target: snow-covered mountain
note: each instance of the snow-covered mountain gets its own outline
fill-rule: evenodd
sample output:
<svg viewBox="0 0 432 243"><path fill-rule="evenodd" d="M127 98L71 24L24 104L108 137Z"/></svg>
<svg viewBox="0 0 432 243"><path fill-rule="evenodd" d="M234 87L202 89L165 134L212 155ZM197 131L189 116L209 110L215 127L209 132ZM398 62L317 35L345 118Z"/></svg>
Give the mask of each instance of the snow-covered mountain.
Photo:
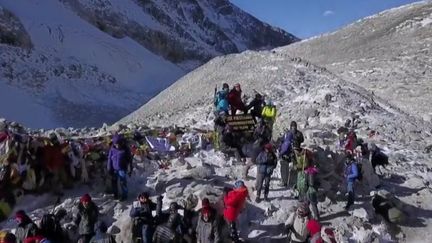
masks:
<svg viewBox="0 0 432 243"><path fill-rule="evenodd" d="M376 15L361 20L335 32L300 42L292 46L283 47L277 51L304 58L315 64L322 66L338 74L348 81L355 83L373 92L382 98L387 100L392 104L411 114L430 121L432 117L431 99L432 83L432 1L427 1L420 2L385 11Z"/></svg>
<svg viewBox="0 0 432 243"><path fill-rule="evenodd" d="M409 205L407 222L399 226L392 225L384 231L380 226L381 221L376 218L370 204L368 194L359 196L358 211L348 215L343 213L343 205L339 202L320 202L323 221L338 229L338 234L345 237L341 242L427 242L432 228L431 206L426 202L431 199L430 172L431 153L426 148L432 144L432 123L413 114L419 114L431 106L413 104L417 101L430 99L427 81L429 73L430 57L426 54L430 52L430 24L427 17L430 13L431 2L421 2L385 12L358 22L342 30L341 33L351 29L351 35L342 35L338 32L284 48L258 52L251 51L216 58L185 76L135 112L118 123L142 123L150 125L186 125L212 129L214 119L212 100L215 85L241 83L243 92L249 96L254 94L254 89L272 98L277 105L279 114L274 129L274 137L287 128L292 120L296 120L305 134L308 148L329 151L334 150L335 130L351 117L356 117L359 122L356 132L359 137L369 139L367 135L370 130L378 131L379 137L371 139L389 154L391 166L381 179L382 186ZM273 210L271 215L259 219L260 228L277 225L283 222L286 209L292 200L278 195L270 204L252 204L262 210ZM398 87L391 87L391 82L400 84L418 78L420 83L411 83L400 87L423 93L424 97L400 97L409 103L404 107L396 100ZM389 94L385 95L369 88L375 78L385 76ZM379 76L361 72L363 78L353 79L348 72L357 69L367 70L379 69ZM322 169L328 170L331 166L324 155L318 159ZM230 166L231 173L225 173L234 177L240 173ZM316 52L321 54L314 59L314 49L309 53L308 48L317 48ZM372 235L383 235L390 233L390 238L383 239ZM265 237L256 237L254 242L264 242ZM275 182L272 187L275 191L273 195L279 190ZM362 31L369 33L367 38L361 35ZM376 27L376 36L370 33ZM329 39L334 35L342 39ZM340 42L341 46L332 48ZM209 161L218 160L209 157ZM310 43L318 43L316 47Z"/></svg>
<svg viewBox="0 0 432 243"><path fill-rule="evenodd" d="M216 56L251 49L264 49L289 44L299 39L292 35L263 23L226 1L194 0L170 1L104 0L91 1L87 0L38 0L32 1L20 0L14 1L0 0L0 90L1 116L21 122L32 127L81 126L100 125L104 122L113 122L132 111L189 71Z"/></svg>

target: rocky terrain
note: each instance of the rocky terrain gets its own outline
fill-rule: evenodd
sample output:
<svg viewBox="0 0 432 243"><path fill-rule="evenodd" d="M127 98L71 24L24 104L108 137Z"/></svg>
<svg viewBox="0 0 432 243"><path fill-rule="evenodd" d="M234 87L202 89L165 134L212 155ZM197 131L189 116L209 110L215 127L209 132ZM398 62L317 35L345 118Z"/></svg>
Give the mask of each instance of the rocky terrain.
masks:
<svg viewBox="0 0 432 243"><path fill-rule="evenodd" d="M361 20L335 32L307 40L292 46L283 47L277 50L289 55L303 57L311 62L326 68L348 81L359 85L374 93L410 114L431 121L432 111L430 104L430 96L432 89L432 85L430 81L432 77L432 1L423 1L395 9L388 10L376 15Z"/></svg>
<svg viewBox="0 0 432 243"><path fill-rule="evenodd" d="M306 136L306 143L308 147L318 152L322 170L332 173L334 164L326 159L324 151L334 150L335 130L349 118L356 117L359 122L356 129L358 136L377 143L390 157L391 165L380 178L382 187L401 199L409 218L403 225L387 225L375 215L369 201L369 193L364 194L349 215L344 214L341 202L336 203L323 201L319 204L326 222L337 228L340 242L427 242L432 225L431 208L427 203L431 198L431 161L430 146L432 142L432 123L424 116L429 108L426 104L430 58L427 54L430 41L428 18L431 2L423 2L384 12L360 21L338 32L270 51L248 52L216 58L187 75L118 123L141 123L155 125L169 125L176 124L212 128L213 114L212 100L215 85L241 83L244 94L251 97L256 90L271 98L277 105L279 114L276 121L274 138L288 127L292 119L298 121ZM292 198L283 199L275 182L272 186L275 199L269 204L253 204L259 209L272 211L272 217L262 217L258 225L276 225L284 221L283 210L293 203ZM408 82L406 87L416 94L410 97L397 93L397 85ZM335 179L327 179L328 185L322 190L336 192ZM232 167L225 173L235 178L239 171ZM371 130L379 132L379 136L370 139L366 136ZM386 76L386 80L379 83L373 81L378 77ZM383 86L386 91L372 88L371 84ZM269 239L265 233L259 240ZM415 79L420 83L409 82Z"/></svg>

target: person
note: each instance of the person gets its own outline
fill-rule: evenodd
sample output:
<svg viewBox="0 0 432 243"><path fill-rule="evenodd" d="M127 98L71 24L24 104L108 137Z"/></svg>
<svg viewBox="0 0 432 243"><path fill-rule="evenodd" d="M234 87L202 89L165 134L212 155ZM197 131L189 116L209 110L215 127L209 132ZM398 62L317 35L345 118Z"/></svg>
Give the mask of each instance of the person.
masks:
<svg viewBox="0 0 432 243"><path fill-rule="evenodd" d="M354 204L355 196L355 189L354 191L355 182L358 177L359 173L357 165L351 153L347 153L347 158L345 162L346 163L345 174L346 181L347 185L347 190L348 194L347 201L345 208L347 210Z"/></svg>
<svg viewBox="0 0 432 243"><path fill-rule="evenodd" d="M211 207L208 199L204 198L202 201L202 207L200 210L198 218L197 227L196 225L197 242L202 243L218 243L222 242L220 231L219 222L217 219L216 210Z"/></svg>
<svg viewBox="0 0 432 243"><path fill-rule="evenodd" d="M95 225L98 220L99 214L98 208L92 200L89 194L85 194L80 198L80 202L77 209L77 212L74 218L74 224L78 226L78 232L80 236L81 243L89 243L91 238L93 237L95 233L94 228L95 230Z"/></svg>
<svg viewBox="0 0 432 243"><path fill-rule="evenodd" d="M245 206L246 198L248 198L248 190L243 181L239 180L234 183L234 189L226 188L225 193L223 200L224 204L224 217L230 226L231 232L230 236L231 240L235 242L239 242L239 238L236 225L236 221L239 215Z"/></svg>
<svg viewBox="0 0 432 243"><path fill-rule="evenodd" d="M134 202L131 209L130 214L130 218L131 216L133 222L132 235L134 242L137 240L141 240L142 243L150 243L152 238L152 234L154 229L155 219L151 213L157 209L157 205L150 200L148 192L144 192L138 195L138 201Z"/></svg>
<svg viewBox="0 0 432 243"><path fill-rule="evenodd" d="M250 114L251 114L256 124L259 121L257 120L262 118L262 113L264 102L262 95L258 93L257 92L253 100L246 106L246 110L248 111L251 110Z"/></svg>
<svg viewBox="0 0 432 243"><path fill-rule="evenodd" d="M16 243L17 241L16 236L13 234L9 232L1 231L0 234L0 242L3 243Z"/></svg>
<svg viewBox="0 0 432 243"><path fill-rule="evenodd" d="M170 203L169 210L166 212L160 212L162 200L158 201L158 202L158 213L157 213L159 220L163 224L158 225L153 236L153 243L159 243L182 242L184 233L187 231L184 226L182 217L179 213L180 206L175 202Z"/></svg>
<svg viewBox="0 0 432 243"><path fill-rule="evenodd" d="M215 139L214 137L215 143L215 149L219 149L218 150L224 147L223 137L224 135L225 130L227 126L228 125L226 121L227 115L225 112L219 112L218 114L217 112L214 122L214 131Z"/></svg>
<svg viewBox="0 0 432 243"><path fill-rule="evenodd" d="M127 172L130 176L132 172L132 155L127 145L125 139L121 135L115 134L112 140L113 144L109 151L108 156L107 169L111 176L111 184L113 193L115 198L119 198L118 189L118 181L120 182L121 192L120 200L123 201L127 199L128 190L127 185Z"/></svg>
<svg viewBox="0 0 432 243"><path fill-rule="evenodd" d="M60 222L61 218L62 218L67 215L67 214L66 210L62 209L61 209L56 212L56 214L44 214L41 220L40 225L41 234L47 238L49 240L55 242L64 242L66 241L65 237L65 233L62 228Z"/></svg>
<svg viewBox="0 0 432 243"><path fill-rule="evenodd" d="M38 231L38 227L23 210L20 210L15 213L15 220L17 221L18 225L15 232L16 239L17 243L24 243L25 239L36 235Z"/></svg>
<svg viewBox="0 0 432 243"><path fill-rule="evenodd" d="M256 159L261 151L261 148L259 144L255 143L246 143L242 145L242 152L244 156L246 161L245 166L243 170L243 179L247 179L249 171L252 166L256 164Z"/></svg>
<svg viewBox="0 0 432 243"><path fill-rule="evenodd" d="M270 142L272 137L272 131L269 125L270 124L265 123L264 120L261 120L256 128L255 128L253 136L254 139L256 144L259 144L261 147Z"/></svg>
<svg viewBox="0 0 432 243"><path fill-rule="evenodd" d="M95 236L91 238L90 243L116 243L116 241L113 235L107 234L107 230L108 228L104 222L102 221L98 221L95 226L95 230L96 232Z"/></svg>
<svg viewBox="0 0 432 243"><path fill-rule="evenodd" d="M406 217L405 213L403 210L403 205L401 201L393 196L388 192L384 190L377 191L379 192L373 191L371 193L372 198L371 202L376 214L380 215L388 222L396 224L403 222Z"/></svg>
<svg viewBox="0 0 432 243"><path fill-rule="evenodd" d="M307 175L305 169L312 165L314 161L313 160L312 152L305 148L295 147L294 150L295 160L294 167L296 175L296 181L295 188L298 193L298 196L299 200L307 200L308 185L307 182Z"/></svg>
<svg viewBox="0 0 432 243"><path fill-rule="evenodd" d="M286 222L285 221L285 225L288 230L289 234L288 239L293 243L306 243L308 238L309 234L307 227L307 223L309 220L309 215L310 213L308 204L304 202L300 202L295 212L291 213Z"/></svg>
<svg viewBox="0 0 432 243"><path fill-rule="evenodd" d="M309 243L323 243L323 240L321 236L321 224L315 219L309 219L306 226L308 232L309 238Z"/></svg>
<svg viewBox="0 0 432 243"><path fill-rule="evenodd" d="M25 239L24 243L54 243L52 242L45 237L39 233L35 236L32 236Z"/></svg>
<svg viewBox="0 0 432 243"><path fill-rule="evenodd" d="M294 147L300 147L304 140L303 134L297 130L297 123L293 120L290 125L290 130L284 134L279 150L279 158L281 158L281 186L287 187L289 183L288 179L291 172L289 164L295 162Z"/></svg>
<svg viewBox="0 0 432 243"><path fill-rule="evenodd" d="M272 128L274 123L276 119L277 113L277 109L272 100L273 99L268 98L266 102L265 101L265 105L262 110L262 118L265 122L269 124L269 127Z"/></svg>
<svg viewBox="0 0 432 243"><path fill-rule="evenodd" d="M229 104L231 108L231 115L235 115L237 111L238 110L242 111L246 113L246 107L243 102L242 99L242 91L239 83L235 84L233 89L229 92L228 97Z"/></svg>
<svg viewBox="0 0 432 243"><path fill-rule="evenodd" d="M368 148L370 152L370 162L372 166L374 174L375 172L376 174L376 167L378 166L382 166L384 167L389 164L388 157L387 155L383 153L381 149L374 143L369 143L368 146ZM380 172L382 171L379 168Z"/></svg>
<svg viewBox="0 0 432 243"><path fill-rule="evenodd" d="M271 177L273 172L276 167L277 163L277 159L276 155L273 150L273 145L269 143L264 146L264 150L259 154L257 158L258 170L256 182L257 195L256 196L256 202L260 202L260 197L263 184L264 182L264 200L267 201L269 200L268 197L269 190Z"/></svg>
<svg viewBox="0 0 432 243"><path fill-rule="evenodd" d="M305 169L305 173L307 177L307 181L306 179L307 184L306 199L307 201L310 205L312 217L314 219L319 220L319 213L317 205L318 203L318 198L317 193L318 187L317 178L318 170L315 165L311 165Z"/></svg>
<svg viewBox="0 0 432 243"><path fill-rule="evenodd" d="M215 94L214 100L214 104L216 108L216 114L220 114L222 112L227 115L228 115L229 109L228 95L229 91L229 85L226 83L224 83L222 89L216 93Z"/></svg>
<svg viewBox="0 0 432 243"><path fill-rule="evenodd" d="M355 157L357 161L358 164L361 164L362 181L361 182L363 189L365 193L369 194L370 191L374 190L380 186L380 180L378 176L374 171L371 163L369 160L369 154L367 149L367 145L360 143L360 144L355 150Z"/></svg>
<svg viewBox="0 0 432 243"><path fill-rule="evenodd" d="M51 179L50 183L54 188L54 193L62 195L62 186L66 188L70 188L70 179L66 171L66 150L67 145L60 143L59 139L55 133L51 133L49 136L49 144L44 147L43 156L43 160L45 164L45 168L48 172Z"/></svg>

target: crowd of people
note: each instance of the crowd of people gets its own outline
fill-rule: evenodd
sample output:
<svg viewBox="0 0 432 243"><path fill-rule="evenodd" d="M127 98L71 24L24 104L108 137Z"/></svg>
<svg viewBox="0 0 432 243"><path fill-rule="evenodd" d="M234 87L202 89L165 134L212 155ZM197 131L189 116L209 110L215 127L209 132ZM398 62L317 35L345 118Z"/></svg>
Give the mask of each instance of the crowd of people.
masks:
<svg viewBox="0 0 432 243"><path fill-rule="evenodd" d="M147 243L194 242L206 243L241 242L237 225L239 216L243 211L252 195L244 181L251 179L249 171L253 166L257 167L254 202L269 201L270 186L275 169L280 166L280 187L294 191L298 204L295 211L289 216L285 224L289 242L336 242L332 229L321 225L318 204L318 192L320 188L320 163L312 151L304 146L305 139L296 122L292 121L289 128L281 138L273 140L273 126L276 121L277 109L271 99L257 92L249 104L243 100L240 84L236 84L231 91L225 82L220 91L215 90L215 134L213 142L214 147L229 155L233 155L244 166L242 180L237 180L233 186L224 188L222 213L208 198L201 199L201 209L194 212L194 207L171 202L168 211L162 211L163 198L160 194L153 203L150 191L139 194L130 211L133 242ZM8 219L18 197L26 193L38 193L50 191L62 196L62 191L79 183L86 183L99 175L107 175L107 189L119 202L129 199L127 178L131 175L134 165L134 157L154 159L142 135L136 132L128 135L116 133L111 136L70 139L53 132L47 137L27 133L14 123L0 123L0 221ZM107 243L115 242L114 236L107 233L107 225L100 217L98 207L89 194L85 194L80 199L71 223L65 228L61 223L69 213L64 210L46 214L37 224L22 210L17 211L14 218L18 224L13 234L5 231L0 233L0 242L11 243L56 243L60 242ZM344 182L341 191L346 191L345 210L350 210L356 199L357 186L361 184L364 191L376 190L380 185L380 180L375 171L376 166L388 164L388 158L375 143L367 143L357 137L354 119L336 131L339 135L335 153L339 155L336 162L342 165L341 174ZM392 196L374 192L371 205L388 221L394 223L403 219L403 214ZM250 113L256 125L252 132L236 131L227 121L227 117ZM75 239L69 232L76 232Z"/></svg>

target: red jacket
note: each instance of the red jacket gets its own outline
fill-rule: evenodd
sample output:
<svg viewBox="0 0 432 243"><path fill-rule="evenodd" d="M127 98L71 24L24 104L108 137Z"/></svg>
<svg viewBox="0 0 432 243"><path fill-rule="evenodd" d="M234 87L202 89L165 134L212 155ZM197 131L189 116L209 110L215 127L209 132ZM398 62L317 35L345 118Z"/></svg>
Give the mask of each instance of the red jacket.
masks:
<svg viewBox="0 0 432 243"><path fill-rule="evenodd" d="M65 166L65 155L62 150L65 149L66 145L62 145L58 144L60 145L48 145L44 147L44 151L43 155L45 166L45 167L51 171L57 171Z"/></svg>
<svg viewBox="0 0 432 243"><path fill-rule="evenodd" d="M229 222L235 222L237 218L244 207L245 202L248 195L248 191L246 187L240 187L242 188L235 189L227 193L227 195L223 198L225 207L224 210L224 215L225 219Z"/></svg>
<svg viewBox="0 0 432 243"><path fill-rule="evenodd" d="M355 133L354 132L350 132L349 134L348 132L345 148L346 151L350 151L352 152L354 151L357 138Z"/></svg>
<svg viewBox="0 0 432 243"><path fill-rule="evenodd" d="M231 107L235 108L239 110L244 110L245 108L245 106L242 100L241 95L241 91L237 91L236 89L233 89L229 92L228 97L228 101L231 106Z"/></svg>

